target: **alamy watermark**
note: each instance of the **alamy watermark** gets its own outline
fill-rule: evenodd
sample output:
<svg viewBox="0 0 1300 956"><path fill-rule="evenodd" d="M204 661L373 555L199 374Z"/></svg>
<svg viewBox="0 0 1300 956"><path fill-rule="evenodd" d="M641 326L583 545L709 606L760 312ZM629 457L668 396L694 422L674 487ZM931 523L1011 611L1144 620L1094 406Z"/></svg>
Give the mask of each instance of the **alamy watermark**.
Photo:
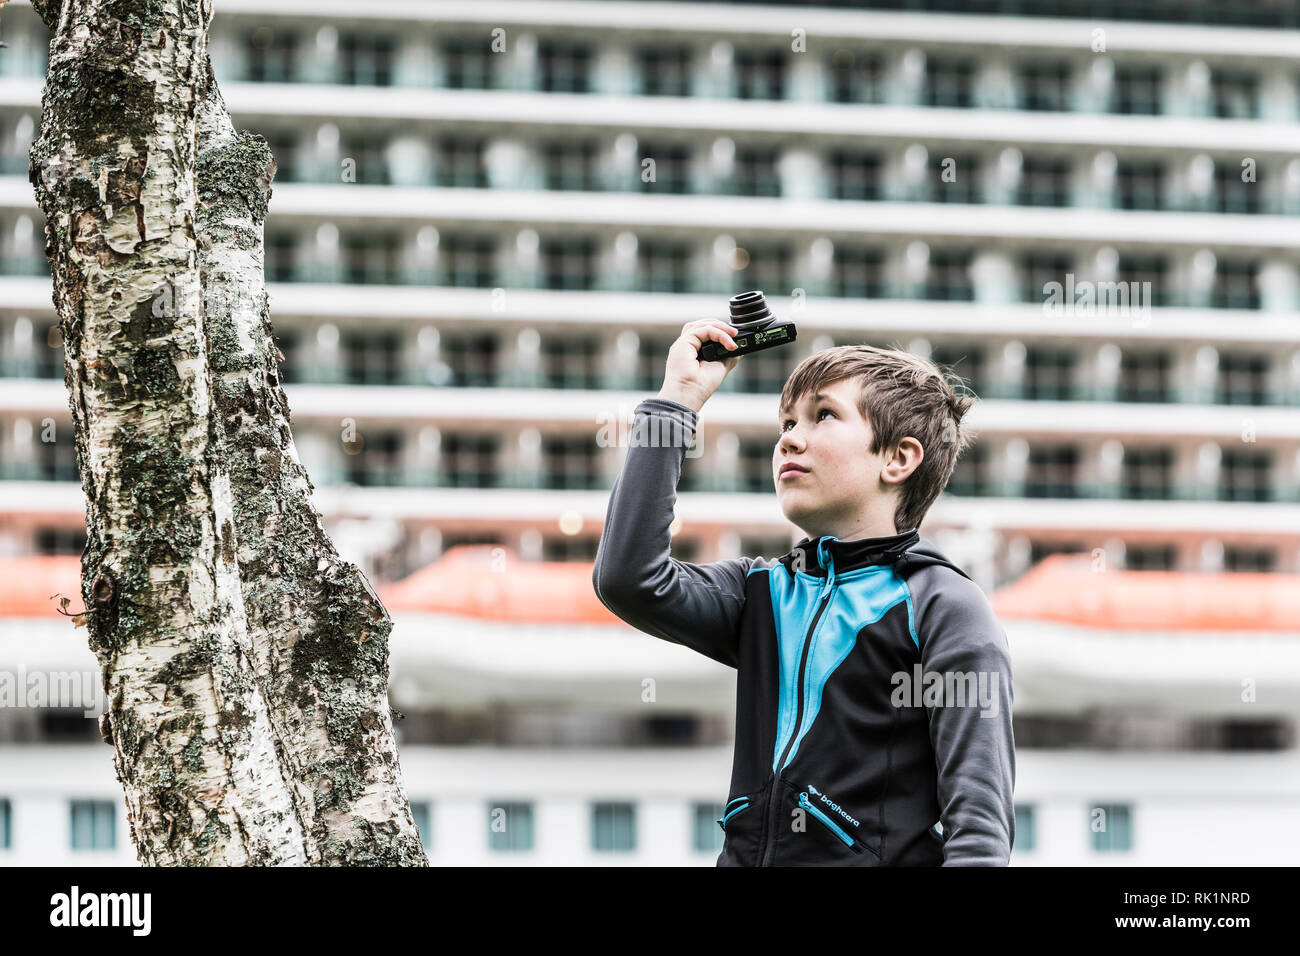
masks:
<svg viewBox="0 0 1300 956"><path fill-rule="evenodd" d="M51 896L49 922L52 927L130 927L134 936L149 936L151 931L151 892L81 892L79 885L72 885L67 893L57 893Z"/></svg>
<svg viewBox="0 0 1300 956"><path fill-rule="evenodd" d="M1045 283L1042 290L1044 295L1043 310L1047 316L1089 316L1136 317L1149 320L1152 298L1151 281L1076 281L1074 273L1066 273L1064 283L1053 280Z"/></svg>
<svg viewBox="0 0 1300 956"><path fill-rule="evenodd" d="M923 672L921 664L915 663L911 673L899 671L891 675L891 684L895 685L890 700L894 707L953 707L980 706L980 717L996 717L999 709L998 680L999 671L969 671Z"/></svg>
<svg viewBox="0 0 1300 956"><path fill-rule="evenodd" d="M86 718L96 717L105 712L106 700L101 673L97 670L69 671L28 670L23 664L15 670L0 670L0 708L15 708L19 707L72 709L80 708Z"/></svg>
<svg viewBox="0 0 1300 956"><path fill-rule="evenodd" d="M599 427L595 441L598 447L686 447L685 458L699 458L703 453L703 447L686 414L657 409L653 414L634 414L629 421L629 415L621 407L617 413L601 413L596 420Z"/></svg>

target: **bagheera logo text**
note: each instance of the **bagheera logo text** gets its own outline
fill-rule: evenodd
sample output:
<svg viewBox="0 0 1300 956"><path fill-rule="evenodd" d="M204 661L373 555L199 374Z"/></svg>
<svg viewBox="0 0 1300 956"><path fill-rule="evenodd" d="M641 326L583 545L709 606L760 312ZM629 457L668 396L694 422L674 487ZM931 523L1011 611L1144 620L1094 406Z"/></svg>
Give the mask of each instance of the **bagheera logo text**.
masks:
<svg viewBox="0 0 1300 956"><path fill-rule="evenodd" d="M811 785L808 788L809 793L814 795L824 804L856 827L860 826L859 821L850 815L841 807L830 799L826 794L821 792Z"/></svg>

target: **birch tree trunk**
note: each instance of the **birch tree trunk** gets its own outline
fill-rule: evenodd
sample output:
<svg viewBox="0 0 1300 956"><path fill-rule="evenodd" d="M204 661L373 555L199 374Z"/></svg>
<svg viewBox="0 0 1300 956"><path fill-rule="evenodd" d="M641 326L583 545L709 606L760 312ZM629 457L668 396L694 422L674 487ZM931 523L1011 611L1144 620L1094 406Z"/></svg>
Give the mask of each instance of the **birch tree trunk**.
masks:
<svg viewBox="0 0 1300 956"><path fill-rule="evenodd" d="M402 784L387 697L389 616L358 567L340 559L322 526L291 436L263 277L263 225L276 166L264 138L234 129L215 82L206 47L212 0L33 0L52 37L40 132L31 149L29 174L44 214L81 480L87 501L87 541L81 573L90 644L102 667L109 706L100 730L112 746L139 860L148 865L428 865Z"/></svg>

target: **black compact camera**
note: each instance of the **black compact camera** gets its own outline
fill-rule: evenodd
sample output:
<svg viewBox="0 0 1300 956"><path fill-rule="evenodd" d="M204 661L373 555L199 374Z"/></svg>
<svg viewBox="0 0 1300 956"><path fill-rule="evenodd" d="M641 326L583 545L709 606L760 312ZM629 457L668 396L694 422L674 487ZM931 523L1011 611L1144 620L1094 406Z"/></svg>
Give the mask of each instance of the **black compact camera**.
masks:
<svg viewBox="0 0 1300 956"><path fill-rule="evenodd" d="M736 349L728 349L723 343L712 341L705 342L697 354L698 361L724 361L729 358L791 343L796 340L796 329L793 322L776 318L769 309L763 292L755 290L736 295L729 300L730 322L737 330L734 339Z"/></svg>

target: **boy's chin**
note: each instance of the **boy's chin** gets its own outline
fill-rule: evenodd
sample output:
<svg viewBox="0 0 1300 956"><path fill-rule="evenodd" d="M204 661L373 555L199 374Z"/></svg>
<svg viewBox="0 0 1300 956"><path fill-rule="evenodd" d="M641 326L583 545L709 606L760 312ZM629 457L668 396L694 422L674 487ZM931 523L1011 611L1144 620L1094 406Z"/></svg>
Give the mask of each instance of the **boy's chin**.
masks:
<svg viewBox="0 0 1300 956"><path fill-rule="evenodd" d="M798 496L783 496L781 500L782 511L785 517L789 522L802 529L815 521L815 513L806 508L801 507L789 501L789 498Z"/></svg>

